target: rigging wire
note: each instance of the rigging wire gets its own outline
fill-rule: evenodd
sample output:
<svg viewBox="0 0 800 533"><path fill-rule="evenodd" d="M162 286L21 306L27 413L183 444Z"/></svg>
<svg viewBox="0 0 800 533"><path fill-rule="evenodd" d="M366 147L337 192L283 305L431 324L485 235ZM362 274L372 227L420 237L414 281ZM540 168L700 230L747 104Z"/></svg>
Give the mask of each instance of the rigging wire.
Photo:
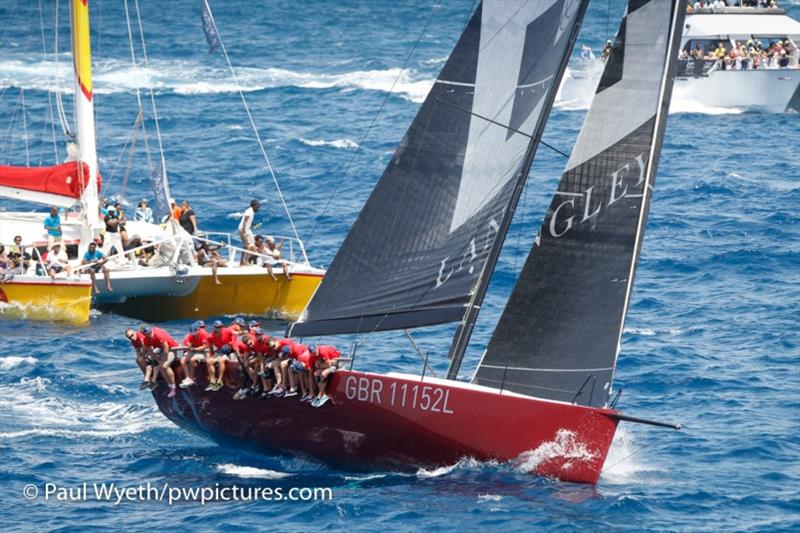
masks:
<svg viewBox="0 0 800 533"><path fill-rule="evenodd" d="M207 0L204 0L211 23L219 39L220 46L236 86L244 108L255 136L267 168L271 176L294 235L297 240L306 263L308 263L308 259L303 241L301 240L276 176L258 130L251 113L237 76L229 57L228 53L214 18Z"/></svg>
<svg viewBox="0 0 800 533"><path fill-rule="evenodd" d="M8 124L6 131L2 138L2 143L0 143L0 159L1 161L4 154L6 146L10 144L11 138L11 133L16 123L17 117L19 110L19 92L10 118Z"/></svg>
<svg viewBox="0 0 800 533"><path fill-rule="evenodd" d="M403 331L405 335L411 344L415 351L422 361L426 371L435 378L437 378L433 368L429 365L426 357L422 353L417 344L413 338L408 330L404 328Z"/></svg>
<svg viewBox="0 0 800 533"><path fill-rule="evenodd" d="M64 108L61 90L60 65L58 53L59 47L59 15L59 0L56 0L54 11L54 49L53 54L55 65L55 84L56 90L55 97L59 118L64 134L71 140L75 140L75 133L70 129L68 121Z"/></svg>
<svg viewBox="0 0 800 533"><path fill-rule="evenodd" d="M54 153L54 161L58 163L58 147L55 132L52 91L48 89L47 93L48 101L48 121L44 126L42 137L39 161L40 167L43 162L45 143L45 138L49 126L52 133L52 137ZM47 56L47 48L44 27L44 22L42 0L38 0L38 6L40 26L42 46L43 57L46 62Z"/></svg>
<svg viewBox="0 0 800 533"><path fill-rule="evenodd" d="M127 169L123 181L123 187L127 186L127 180L130 169L135 148L136 135L141 121L143 121L143 115L140 109L135 121L121 149L110 176L103 181L103 192L107 191L109 186L114 179L121 161L127 150L128 153L128 160ZM123 196L121 192L119 196Z"/></svg>
<svg viewBox="0 0 800 533"><path fill-rule="evenodd" d="M343 173L337 181L332 192L327 201L321 210L317 215L314 225L306 241L310 242L318 227L322 217L325 213L330 205L344 179L348 174L352 165L359 153L362 146L385 106L394 91L395 87L422 39L430 24L434 15L441 5L441 0L437 0L437 2L432 9L427 22L418 36L386 95L361 138Z"/></svg>
<svg viewBox="0 0 800 533"><path fill-rule="evenodd" d="M148 75L147 80L149 93L152 109L157 141L159 149L161 170L161 176L163 179L163 184L168 197L171 196L168 185L166 164L156 105L153 88ZM134 0L142 50L142 55L145 67L148 72L150 71L149 63L144 36L143 28L139 6L139 0ZM127 17L127 0L125 0L126 12Z"/></svg>
<svg viewBox="0 0 800 533"><path fill-rule="evenodd" d="M26 166L30 168L30 159L29 152L28 135L26 107L25 103L24 94L24 89L20 87L21 111L22 115L24 148L25 150Z"/></svg>
<svg viewBox="0 0 800 533"><path fill-rule="evenodd" d="M124 0L125 11L127 28L132 65L134 69L138 68L136 61L133 37L130 21L128 1ZM148 175L152 176L153 172L153 166L146 127L144 119L142 117L141 125L143 133L143 143L145 148L146 160L148 168ZM140 89L138 84L134 84L138 110L138 116L143 116L143 108ZM122 153L121 151L120 158Z"/></svg>
<svg viewBox="0 0 800 533"><path fill-rule="evenodd" d="M516 244L516 249L514 255L514 264L513 271L516 278L519 274L518 265L519 253L523 228L524 228L525 212L528 191L530 180L526 180L523 192L522 200L520 203L520 212L518 216L517 223L519 225L517 233Z"/></svg>

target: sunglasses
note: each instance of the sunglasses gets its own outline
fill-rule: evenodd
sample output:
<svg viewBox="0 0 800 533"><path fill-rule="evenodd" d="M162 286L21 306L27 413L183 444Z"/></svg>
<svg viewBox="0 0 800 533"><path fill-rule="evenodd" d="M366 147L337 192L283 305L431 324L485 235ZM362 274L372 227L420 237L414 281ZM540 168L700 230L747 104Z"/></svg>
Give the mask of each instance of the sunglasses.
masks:
<svg viewBox="0 0 800 533"><path fill-rule="evenodd" d="M126 337L130 340L134 340L136 336L134 335L136 334L132 334L130 335L126 335Z"/></svg>

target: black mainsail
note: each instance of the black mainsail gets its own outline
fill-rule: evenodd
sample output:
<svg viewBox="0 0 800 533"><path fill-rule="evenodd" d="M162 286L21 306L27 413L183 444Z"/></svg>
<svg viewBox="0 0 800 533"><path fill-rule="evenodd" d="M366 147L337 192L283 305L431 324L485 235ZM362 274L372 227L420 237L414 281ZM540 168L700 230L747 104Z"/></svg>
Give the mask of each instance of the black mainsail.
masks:
<svg viewBox="0 0 800 533"><path fill-rule="evenodd" d="M476 9L429 94L351 230L301 319L290 327L290 335L304 336L400 329L462 320L468 309L481 305L474 298L493 270L497 251L523 185L588 0L486 0Z"/></svg>
<svg viewBox="0 0 800 533"><path fill-rule="evenodd" d="M609 396L655 177L669 105L675 64L684 19L685 3L668 0L630 0L611 54L575 146L533 248L476 373L474 383L554 400L571 401L583 386L579 402L595 406L606 404Z"/></svg>

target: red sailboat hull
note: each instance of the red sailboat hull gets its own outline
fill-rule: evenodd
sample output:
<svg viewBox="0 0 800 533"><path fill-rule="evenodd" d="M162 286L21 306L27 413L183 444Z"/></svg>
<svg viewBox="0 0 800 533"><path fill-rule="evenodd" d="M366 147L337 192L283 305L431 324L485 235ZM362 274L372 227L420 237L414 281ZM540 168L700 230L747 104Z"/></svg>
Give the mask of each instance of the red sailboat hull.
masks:
<svg viewBox="0 0 800 533"><path fill-rule="evenodd" d="M486 461L512 462L516 468L535 474L572 482L596 483L616 429L616 411L543 400L465 383L393 373L386 375L340 370L331 378L332 401L320 408L314 408L296 398L248 399L234 401L232 383L218 392L204 392L200 386L178 391L177 397L167 398L168 387L162 386L153 393L160 410L175 424L225 444L236 444L273 453L285 453L313 458L335 466L359 471L380 469L412 470L450 465L465 457ZM232 363L227 377L239 372Z"/></svg>

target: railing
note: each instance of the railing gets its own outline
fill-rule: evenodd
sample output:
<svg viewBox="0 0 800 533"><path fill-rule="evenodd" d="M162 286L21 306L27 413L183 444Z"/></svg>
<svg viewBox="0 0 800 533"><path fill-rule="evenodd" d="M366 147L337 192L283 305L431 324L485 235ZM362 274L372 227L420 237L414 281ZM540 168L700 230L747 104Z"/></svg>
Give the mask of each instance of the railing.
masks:
<svg viewBox="0 0 800 533"><path fill-rule="evenodd" d="M785 70L796 70L790 63L783 66L773 64L772 60L761 59L758 68L754 68L754 63L752 58L738 58L726 64L723 59L698 59L690 58L688 59L678 59L676 66L676 72L675 76L680 78L689 77L707 77L711 72L723 70L736 71L768 70L766 71ZM784 61L791 61L791 58L784 58Z"/></svg>
<svg viewBox="0 0 800 533"><path fill-rule="evenodd" d="M247 250L242 247L231 244L231 234L226 232L217 232L203 231L204 237L193 236L193 238L200 241L223 247L227 250L227 260L232 263L236 261L237 253L241 254L245 253L251 256L258 257L271 262L275 261L274 257ZM302 263L306 265L310 264L302 241L294 237L282 236L276 236L275 241L288 243L288 252L281 247L281 255L284 256L284 260L290 263ZM208 236L221 236L224 240L209 239ZM295 253L299 250L299 256Z"/></svg>

